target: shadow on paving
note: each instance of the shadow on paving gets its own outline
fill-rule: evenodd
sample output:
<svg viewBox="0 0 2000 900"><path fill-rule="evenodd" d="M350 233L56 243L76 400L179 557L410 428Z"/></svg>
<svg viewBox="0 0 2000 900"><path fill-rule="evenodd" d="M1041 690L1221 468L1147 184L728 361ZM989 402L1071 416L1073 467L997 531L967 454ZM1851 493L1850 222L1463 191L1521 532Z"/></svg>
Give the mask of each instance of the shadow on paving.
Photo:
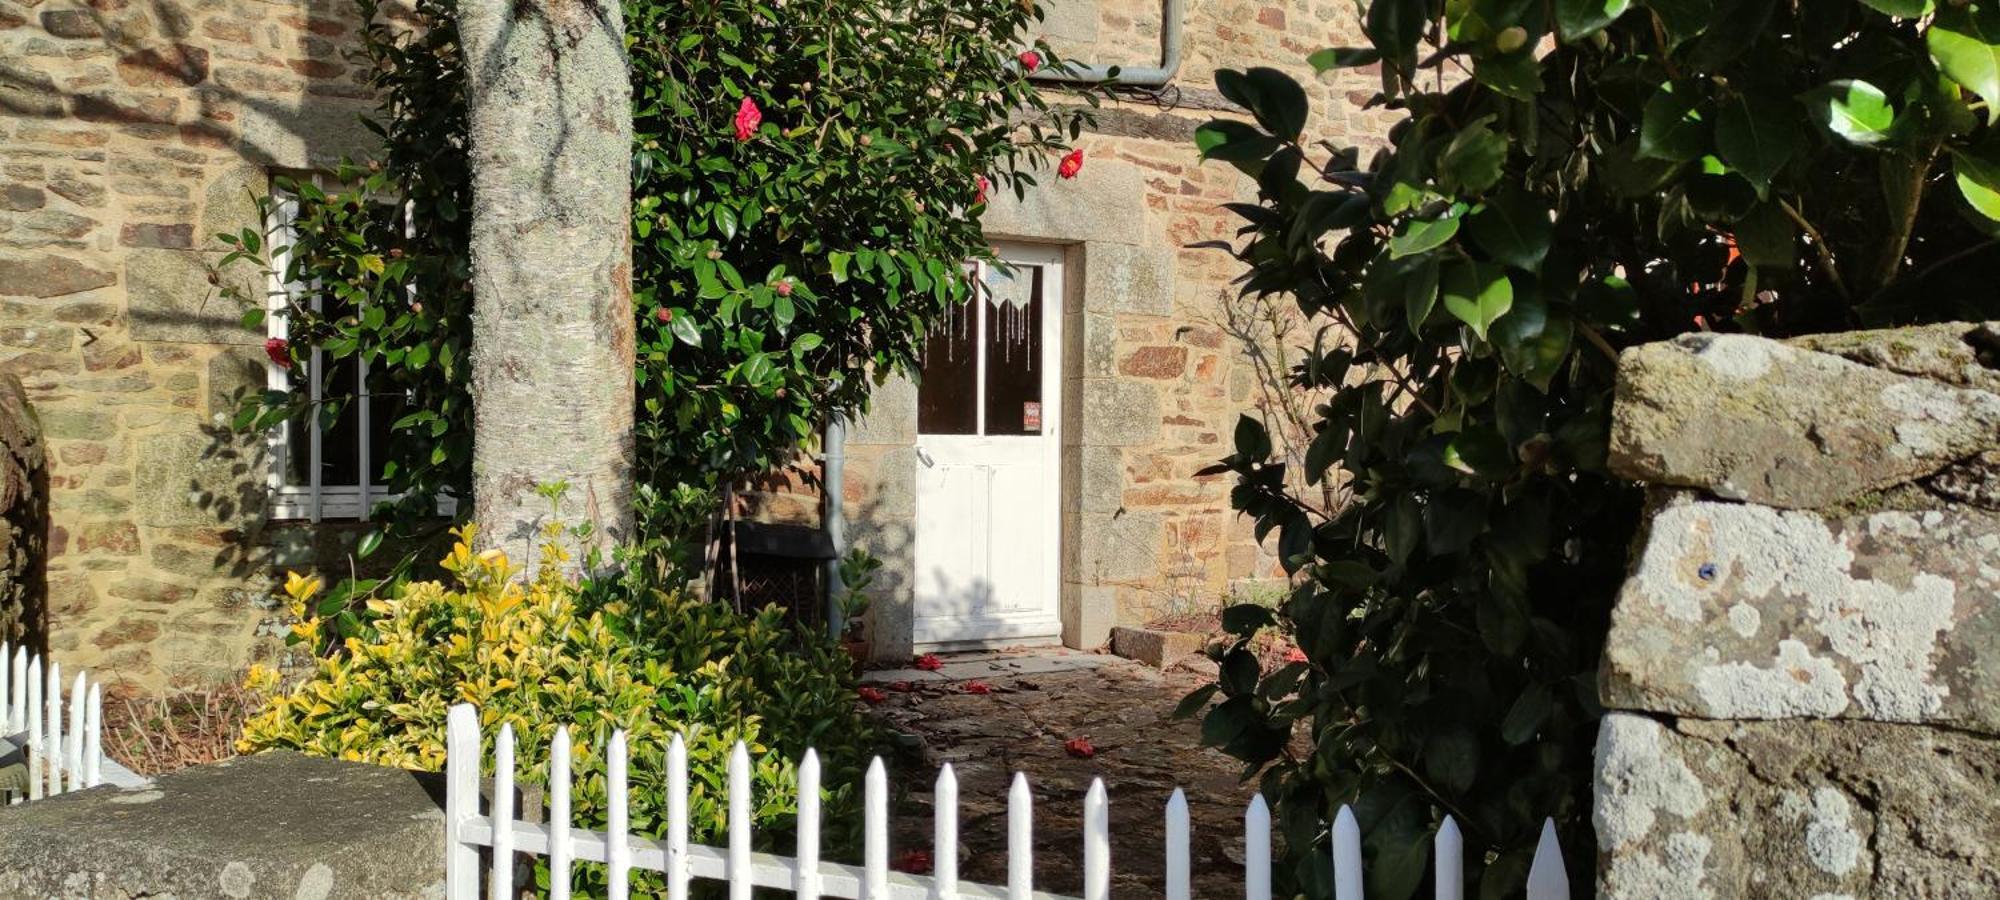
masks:
<svg viewBox="0 0 2000 900"><path fill-rule="evenodd" d="M912 849L932 849L932 794L937 767L950 762L960 783L960 879L999 885L1005 883L1007 793L1013 771L1028 775L1034 800L1035 888L1072 896L1081 894L1082 802L1092 777L1103 777L1109 797L1114 898L1160 897L1164 890L1164 807L1175 785L1184 788L1189 802L1194 896L1239 896L1242 890L1242 813L1254 790L1237 780L1240 765L1219 752L1199 747L1199 718L1174 722L1172 712L1181 699L1207 679L1191 671L1161 672L1112 657L1090 669L984 677L990 694L967 693L966 681L917 681L905 691L880 683L888 698L873 710L896 729L922 737L925 772L891 772L909 791L895 821L892 861ZM1071 755L1064 742L1084 737L1096 752L1090 759Z"/></svg>

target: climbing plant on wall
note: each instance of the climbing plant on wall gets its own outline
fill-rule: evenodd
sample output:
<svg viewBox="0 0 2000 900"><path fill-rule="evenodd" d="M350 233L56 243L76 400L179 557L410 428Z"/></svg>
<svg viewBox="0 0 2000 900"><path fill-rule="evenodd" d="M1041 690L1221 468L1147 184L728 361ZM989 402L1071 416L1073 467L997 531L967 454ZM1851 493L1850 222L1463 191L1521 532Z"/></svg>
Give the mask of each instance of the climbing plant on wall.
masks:
<svg viewBox="0 0 2000 900"><path fill-rule="evenodd" d="M1288 838L1289 882L1310 897L1331 894L1325 827L1335 803L1353 803L1365 833L1371 896L1408 896L1424 882L1433 822L1449 813L1463 827L1483 896L1519 891L1544 816L1556 818L1575 873L1592 871L1589 765L1597 718L1595 670L1641 496L1605 470L1615 360L1620 347L1702 329L1782 336L1912 321L1992 317L2000 303L2000 139L1990 125L2000 98L2000 3L1914 0L1555 0L1373 0L1363 14L1368 46L1324 50L1310 59L1319 70L1377 68L1382 88L1368 103L1402 113L1372 157L1315 138L1304 91L1274 69L1218 73L1218 87L1251 116L1210 122L1197 133L1203 155L1255 178L1259 202L1234 207L1247 222L1226 249L1244 264L1243 292L1289 297L1319 337L1289 374L1317 404L1302 472L1275 460L1266 424L1248 416L1236 427L1234 453L1212 470L1237 475L1233 504L1273 538L1298 586L1282 608L1231 607L1224 624L1243 640L1222 654L1220 677L1185 704L1204 713L1203 737L1260 771ZM1292 631L1308 659L1264 674L1246 643L1261 628ZM1336 510L1300 499L1300 485L1335 487Z"/></svg>
<svg viewBox="0 0 2000 900"><path fill-rule="evenodd" d="M634 93L633 218L631 233L603 239L633 241L642 527L672 537L706 518L717 483L779 463L814 436L829 414L862 408L870 381L910 366L930 323L969 294L962 262L991 255L976 216L995 191L1030 191L1087 122L1096 99L1087 92L1057 107L1028 81L1032 70L1063 63L1044 43L1028 41L1041 12L1015 0L873 0L785 3L756 0L629 0L624 11ZM381 103L370 124L383 138L375 161L333 173L338 189L282 178L279 187L297 198L295 249L277 257L259 234L225 235L235 258L263 262L338 303L287 308L290 338L268 348L281 365L304 360L310 351L369 360L371 394L411 398L381 453L392 518L408 523L432 515L432 497L466 495L470 466L468 212L464 83L451 0L420 0L405 13L363 0L363 47ZM338 417L340 401L317 404L302 390L254 397L237 416L238 427L261 430L300 416ZM259 302L245 324L263 321Z"/></svg>

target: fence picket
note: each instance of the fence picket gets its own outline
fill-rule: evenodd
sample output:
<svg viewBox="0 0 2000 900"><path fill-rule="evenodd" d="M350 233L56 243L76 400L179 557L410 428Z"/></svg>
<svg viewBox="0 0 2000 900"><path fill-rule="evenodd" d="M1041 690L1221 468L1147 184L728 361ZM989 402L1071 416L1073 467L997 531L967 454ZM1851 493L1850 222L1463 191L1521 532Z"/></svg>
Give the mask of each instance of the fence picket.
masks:
<svg viewBox="0 0 2000 900"><path fill-rule="evenodd" d="M1563 900L1571 894L1554 825L1552 818L1545 820L1527 879L1527 900Z"/></svg>
<svg viewBox="0 0 2000 900"><path fill-rule="evenodd" d="M42 703L42 675L40 657L26 662L25 675L26 685L25 708L21 714L25 720L28 747L29 771L28 799L32 800L41 797L45 781L42 771L45 763L42 729L44 718L41 713Z"/></svg>
<svg viewBox="0 0 2000 900"><path fill-rule="evenodd" d="M668 875L670 900L687 900L690 879L688 861L688 786L686 745L681 735L677 733L671 739L668 752L668 802L669 806Z"/></svg>
<svg viewBox="0 0 2000 900"><path fill-rule="evenodd" d="M1084 881L1083 890L1085 900L1109 900L1110 858L1108 802L1105 788L1101 778L1094 778L1084 800Z"/></svg>
<svg viewBox="0 0 2000 900"><path fill-rule="evenodd" d="M85 772L84 783L86 787L95 787L102 783L102 693L100 684L92 683L88 695L85 718Z"/></svg>
<svg viewBox="0 0 2000 900"><path fill-rule="evenodd" d="M874 758L865 776L864 847L865 882L862 897L866 900L888 900L887 878L888 872L888 833L886 772L880 756Z"/></svg>
<svg viewBox="0 0 2000 900"><path fill-rule="evenodd" d="M0 736L11 735L19 731L13 724L15 715L14 711L20 704L14 685L19 679L12 674L14 656L9 642L0 642Z"/></svg>
<svg viewBox="0 0 2000 900"><path fill-rule="evenodd" d="M1026 776L1017 771L1011 783L1008 802L1008 900L1030 900L1033 892L1032 835L1032 796Z"/></svg>
<svg viewBox="0 0 2000 900"><path fill-rule="evenodd" d="M19 733L27 729L27 719L32 718L33 701L27 698L32 677L28 673L28 649L24 646L16 648L10 670L10 714L8 730L10 734Z"/></svg>
<svg viewBox="0 0 2000 900"><path fill-rule="evenodd" d="M1191 900L1191 877L1189 823L1189 811L1184 791L1177 787L1169 799L1165 811L1166 829L1165 841L1166 885L1165 900Z"/></svg>
<svg viewBox="0 0 2000 900"><path fill-rule="evenodd" d="M514 819L514 735L511 723L503 723L496 739L494 785L490 817L494 825L492 844L492 866L489 878L490 896L493 900L511 900L513 867L514 833L510 826Z"/></svg>
<svg viewBox="0 0 2000 900"><path fill-rule="evenodd" d="M1026 776L1016 773L1009 786L1007 886L960 882L959 787L954 766L941 766L935 788L932 876L890 873L887 769L880 758L871 760L864 786L864 864L860 867L822 860L824 769L816 751L808 749L798 764L798 841L795 858L752 852L753 768L747 746L737 742L727 763L727 846L688 846L687 750L680 735L672 736L667 755L667 835L661 841L631 833L629 735L613 731L605 749L606 831L577 829L573 820L574 748L569 727L557 728L549 749L547 825L517 821L514 791L519 774L515 732L504 722L495 737L491 811L482 816L479 781L483 765L479 713L463 703L448 714L445 805L447 826L446 896L451 900L473 900L480 892L482 874L494 900L511 900L517 887L513 874L518 853L549 857L552 897L567 900L575 862L587 861L605 864L609 898L626 900L633 868L668 873L668 894L685 900L691 878L727 882L731 900L747 900L759 889L804 899L839 898L870 900L1066 900L1033 892L1032 795ZM1083 801L1083 900L1109 900L1111 875L1108 796L1103 780L1094 778ZM1260 793L1244 808L1245 900L1271 900L1274 877L1272 808ZM1165 898L1190 900L1192 893L1190 810L1185 792L1176 788L1165 805ZM1359 827L1352 808L1341 806L1331 828L1336 900L1361 900L1364 887ZM1552 819L1546 820L1526 885L1528 900L1565 900L1569 885ZM1456 821L1446 816L1433 841L1437 900L1463 900L1463 835ZM86 757L71 773L86 771L102 695L79 682L71 692L69 751ZM50 722L59 697L27 719L38 728ZM38 678L22 685L42 701L40 667L31 660ZM490 863L482 873L479 852L491 847Z"/></svg>
<svg viewBox="0 0 2000 900"><path fill-rule="evenodd" d="M818 900L821 894L819 865L820 819L820 786L821 772L819 759L815 750L808 748L799 767L797 834L798 887L796 894L799 900Z"/></svg>
<svg viewBox="0 0 2000 900"><path fill-rule="evenodd" d="M631 864L629 837L629 803L627 737L623 728L614 731L610 741L607 757L607 839L606 854L608 895L611 900L626 900L629 892L629 871Z"/></svg>
<svg viewBox="0 0 2000 900"><path fill-rule="evenodd" d="M1245 813L1244 820L1245 850L1245 900L1271 900L1271 863L1270 814L1265 800L1260 793L1254 796Z"/></svg>
<svg viewBox="0 0 2000 900"><path fill-rule="evenodd" d="M1463 853L1463 839L1459 828L1452 816L1446 815L1434 840L1434 869L1435 895L1438 900L1463 900L1464 896L1462 861Z"/></svg>
<svg viewBox="0 0 2000 900"><path fill-rule="evenodd" d="M86 695L86 674L80 670L74 677L70 694L70 706L68 714L69 737L66 744L68 776L68 789L74 791L85 788L84 748Z"/></svg>
<svg viewBox="0 0 2000 900"><path fill-rule="evenodd" d="M1337 814L1333 830L1333 852L1335 891L1335 900L1364 900L1364 886L1360 834L1357 822L1350 807L1342 805Z"/></svg>
<svg viewBox="0 0 2000 900"><path fill-rule="evenodd" d="M550 900L568 900L570 893L571 867L574 853L571 838L571 741L569 729L565 726L558 728L553 740L550 753L548 820L549 838Z"/></svg>
<svg viewBox="0 0 2000 900"><path fill-rule="evenodd" d="M934 802L933 857L933 876L937 897L941 900L956 900L958 892L957 878L958 850L957 844L958 812L957 780L949 762L942 765L935 785Z"/></svg>
<svg viewBox="0 0 2000 900"><path fill-rule="evenodd" d="M61 763L64 758L62 746L62 685L60 664L52 660L46 666L44 745L45 760L44 773L48 784L44 796L54 796L63 793Z"/></svg>
<svg viewBox="0 0 2000 900"><path fill-rule="evenodd" d="M469 705L460 704L450 708L447 719L446 798L446 836L447 840L446 887L448 900L476 900L478 891L478 852L464 834L472 819L478 816L478 781L481 762L479 728L476 710Z"/></svg>
<svg viewBox="0 0 2000 900"><path fill-rule="evenodd" d="M751 821L750 816L751 794L748 751L744 743L739 740L733 747L728 765L728 874L731 900L751 900L753 877L750 866Z"/></svg>

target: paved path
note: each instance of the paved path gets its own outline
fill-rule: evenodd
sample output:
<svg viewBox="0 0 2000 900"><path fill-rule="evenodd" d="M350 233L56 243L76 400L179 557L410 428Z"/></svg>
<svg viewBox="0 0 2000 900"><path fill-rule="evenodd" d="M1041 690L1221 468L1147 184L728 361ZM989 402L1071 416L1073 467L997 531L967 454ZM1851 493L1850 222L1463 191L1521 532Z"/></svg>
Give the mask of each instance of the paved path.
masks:
<svg viewBox="0 0 2000 900"><path fill-rule="evenodd" d="M959 778L961 805L961 878L1003 885L1006 871L1006 792L1013 771L1026 772L1035 798L1036 888L1075 896L1081 889L1081 802L1093 775L1105 779L1111 809L1113 897L1160 897L1163 891L1163 807L1175 784L1185 788L1190 804L1196 897L1224 897L1241 895L1242 856L1241 815L1252 789L1237 782L1240 766L1221 753L1199 747L1199 720L1173 721L1170 714L1183 696L1206 680L1193 672L1162 673L1112 656L1042 653L950 656L940 673L893 672L869 679L888 696L876 711L897 729L922 737L926 767L899 816L892 854L931 846L931 784L938 765L949 761ZM1093 758L1076 758L1064 747L1067 740L1082 737L1096 749ZM965 678L977 678L992 690L987 695L967 692Z"/></svg>

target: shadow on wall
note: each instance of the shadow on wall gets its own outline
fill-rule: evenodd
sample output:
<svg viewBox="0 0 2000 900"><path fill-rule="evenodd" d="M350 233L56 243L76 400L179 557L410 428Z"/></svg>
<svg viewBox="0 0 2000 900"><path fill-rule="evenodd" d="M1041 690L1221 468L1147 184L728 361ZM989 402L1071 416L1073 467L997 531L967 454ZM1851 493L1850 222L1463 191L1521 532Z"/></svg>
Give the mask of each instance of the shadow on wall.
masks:
<svg viewBox="0 0 2000 900"><path fill-rule="evenodd" d="M39 655L48 653L47 537L49 530L47 448L18 376L0 373L0 641L13 641Z"/></svg>
<svg viewBox="0 0 2000 900"><path fill-rule="evenodd" d="M914 531L909 519L889 516L882 501L872 496L866 502L846 504L848 548L837 548L843 552L860 547L883 562L867 592L870 606L866 616L866 637L877 660L883 658L885 649L892 647L908 648L913 611Z"/></svg>
<svg viewBox="0 0 2000 900"><path fill-rule="evenodd" d="M368 107L365 98L315 91L315 83L329 80L314 74L306 28L299 28L296 46L288 49L305 81L273 85L272 96L256 96L211 78L209 50L182 41L192 35L196 24L186 10L162 0L152 0L145 12L110 3L41 11L41 25L51 36L65 39L96 38L114 55L120 83L136 86L131 90L87 88L66 91L28 56L0 60L0 112L13 117L175 127L183 141L232 147L248 160L284 167L334 162L327 152L354 148L350 134L367 134L352 118ZM165 88L195 102L192 115L182 114L180 99L161 93ZM309 5L300 1L294 7L303 15ZM236 123L236 133L224 122Z"/></svg>

